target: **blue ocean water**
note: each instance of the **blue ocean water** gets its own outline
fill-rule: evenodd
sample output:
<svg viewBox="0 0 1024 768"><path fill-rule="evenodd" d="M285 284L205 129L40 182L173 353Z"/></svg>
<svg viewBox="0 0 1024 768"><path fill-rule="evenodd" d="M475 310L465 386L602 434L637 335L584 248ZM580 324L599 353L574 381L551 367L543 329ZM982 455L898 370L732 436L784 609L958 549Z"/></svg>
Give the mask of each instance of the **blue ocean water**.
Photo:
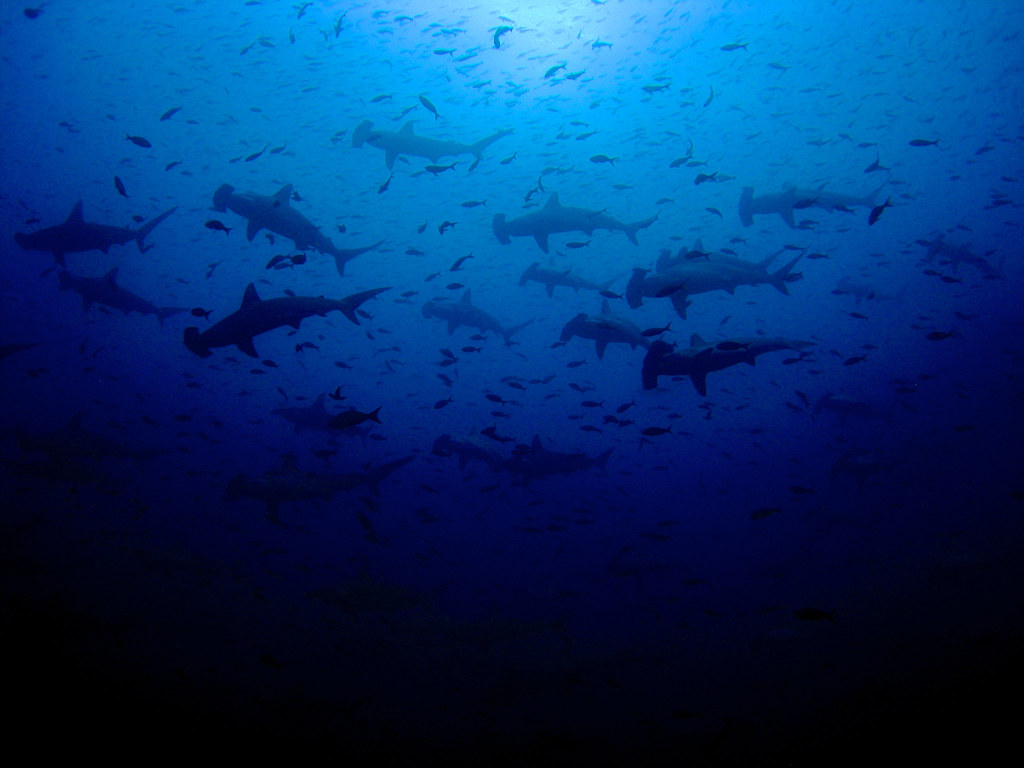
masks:
<svg viewBox="0 0 1024 768"><path fill-rule="evenodd" d="M838 755L982 756L1011 738L1004 705L1021 654L1022 356L1021 335L1022 15L1009 3L571 1L497 6L389 2L50 2L2 9L0 165L3 633L18 721L113 755L144 738L154 750L232 756L341 756L387 764L819 764Z"/></svg>

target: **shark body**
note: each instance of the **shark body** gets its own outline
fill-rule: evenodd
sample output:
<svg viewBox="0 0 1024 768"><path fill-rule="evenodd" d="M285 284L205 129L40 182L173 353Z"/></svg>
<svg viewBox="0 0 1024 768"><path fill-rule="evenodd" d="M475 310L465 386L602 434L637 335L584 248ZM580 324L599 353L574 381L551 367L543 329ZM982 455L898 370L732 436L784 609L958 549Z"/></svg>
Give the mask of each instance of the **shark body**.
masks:
<svg viewBox="0 0 1024 768"><path fill-rule="evenodd" d="M147 300L117 285L118 268L116 266L100 278L78 277L65 270L59 274L60 289L74 291L82 297L83 307L87 311L93 303L119 310L126 314L133 312L155 315L162 326L165 318L186 312L188 308L170 307L158 307Z"/></svg>
<svg viewBox="0 0 1024 768"><path fill-rule="evenodd" d="M65 222L31 233L16 233L14 237L18 245L27 250L49 251L60 266L65 266L65 254L97 250L108 253L111 246L135 241L141 253L149 250L144 241L153 229L175 211L177 207L172 207L135 230L129 228L86 222L83 216L83 202L78 200Z"/></svg>
<svg viewBox="0 0 1024 768"><path fill-rule="evenodd" d="M538 262L534 262L524 271L519 280L519 286L524 286L529 282L536 282L544 285L548 296L552 298L555 287L562 286L573 289L577 294L580 289L596 291L606 290L617 278L599 284L575 274L572 270L560 270L549 267L544 267Z"/></svg>
<svg viewBox="0 0 1024 768"><path fill-rule="evenodd" d="M533 237L542 251L549 253L548 239L551 234L578 231L590 235L597 229L623 232L633 244L638 244L636 233L657 221L657 214L647 219L632 223L623 223L601 211L560 205L558 192L551 195L543 208L508 221L505 214L496 214L491 226L498 241L503 244L511 244L511 237Z"/></svg>
<svg viewBox="0 0 1024 768"><path fill-rule="evenodd" d="M506 327L488 313L472 304L471 293L468 288L458 302L445 302L429 301L422 307L422 313L425 318L437 318L446 321L450 336L460 326L467 326L476 328L482 331L491 331L501 335L504 339L507 346L511 343L511 337L520 330L531 323L532 319L518 325Z"/></svg>
<svg viewBox="0 0 1024 768"><path fill-rule="evenodd" d="M479 461L487 465L493 470L499 469L506 459L499 450L494 446L486 444L484 440L475 435L464 437L455 437L446 433L435 439L432 449L434 455L445 457L450 456L457 456L459 463L459 468L464 469L470 460Z"/></svg>
<svg viewBox="0 0 1024 768"><path fill-rule="evenodd" d="M246 237L251 242L262 228L292 240L296 249L311 249L333 256L339 275L344 275L345 264L361 254L379 247L384 241L379 241L371 245L352 249L340 249L299 211L291 206L292 184L285 185L273 195L267 196L250 193L235 193L235 187L223 183L214 193L213 210L221 212L229 210L247 219Z"/></svg>
<svg viewBox="0 0 1024 768"><path fill-rule="evenodd" d="M379 288L360 292L339 300L317 297L289 296L263 300L258 295L253 283L247 285L240 308L201 333L198 328L191 326L185 329L184 340L186 347L200 357L210 357L212 348L234 345L241 351L251 357L258 357L253 342L253 337L280 327L287 326L298 329L302 320L311 316L322 316L331 311L340 311L354 323L360 325L356 310L363 302L390 288Z"/></svg>
<svg viewBox="0 0 1024 768"><path fill-rule="evenodd" d="M694 333L690 348L673 351L672 345L660 340L653 342L643 363L642 374L643 389L647 390L656 389L659 375L689 376L699 394L703 397L707 395L706 378L708 373L721 370L742 363L754 366L756 357L765 353L789 349L798 350L814 343L783 338L747 337L738 337L710 344Z"/></svg>
<svg viewBox="0 0 1024 768"><path fill-rule="evenodd" d="M594 316L582 312L566 324L561 333L561 341L568 341L575 336L595 340L598 359L602 359L608 343L621 343L628 344L634 349L639 346L645 349L649 348L651 343L650 339L642 335L642 330L633 322L611 313L609 302L603 299L601 314Z"/></svg>
<svg viewBox="0 0 1024 768"><path fill-rule="evenodd" d="M794 210L806 208L819 208L827 211L848 210L858 207L874 208L878 196L885 184L862 197L829 191L823 188L813 189L803 189L793 186L787 186L782 192L754 197L754 187L743 187L739 204L739 216L744 226L753 226L753 215L768 214L779 214L790 228L796 228L794 217Z"/></svg>
<svg viewBox="0 0 1024 768"><path fill-rule="evenodd" d="M404 155L421 157L436 163L440 158L472 154L479 163L483 152L488 146L511 132L511 129L503 130L471 144L455 141L434 139L416 134L413 127L413 121L407 121L398 132L374 128L372 121L364 120L354 129L352 137L354 147L361 148L364 144L368 144L385 152L385 160L388 170L392 169L397 158Z"/></svg>

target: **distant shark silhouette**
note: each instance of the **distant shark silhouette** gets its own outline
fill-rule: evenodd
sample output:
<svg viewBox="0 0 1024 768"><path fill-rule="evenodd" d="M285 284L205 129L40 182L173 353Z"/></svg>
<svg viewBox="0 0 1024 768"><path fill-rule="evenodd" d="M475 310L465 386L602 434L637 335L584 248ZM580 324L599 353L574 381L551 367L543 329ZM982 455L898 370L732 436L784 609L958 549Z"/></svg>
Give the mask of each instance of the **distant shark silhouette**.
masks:
<svg viewBox="0 0 1024 768"><path fill-rule="evenodd" d="M365 120L354 129L352 137L354 147L361 148L366 143L385 151L386 168L392 169L397 158L402 155L422 157L435 162L444 157L472 154L476 159L474 166L480 161L484 149L499 139L512 132L511 129L502 130L472 144L467 144L455 141L440 140L418 135L414 132L413 121L407 121L398 132L373 128L373 122Z"/></svg>
<svg viewBox="0 0 1024 768"><path fill-rule="evenodd" d="M387 463L366 472L340 473L319 473L299 470L294 456L289 454L283 457L281 466L277 469L268 471L258 478L252 478L244 474L237 474L227 485L225 496L228 501L243 497L265 501L268 519L276 524L281 524L277 514L282 503L318 499L328 501L339 491L352 489L361 484L369 488L374 495L379 495L379 484L394 471L412 461L414 457L410 456Z"/></svg>
<svg viewBox="0 0 1024 768"><path fill-rule="evenodd" d="M530 445L518 444L513 451L513 457L505 462L502 467L518 477L522 483L526 484L539 477L555 474L568 474L594 467L604 470L607 460L612 452L612 447L594 458L582 453L562 453L549 450L543 447L539 435L535 435Z"/></svg>
<svg viewBox="0 0 1024 768"><path fill-rule="evenodd" d="M476 328L482 331L490 331L500 334L504 339L506 345L510 345L512 336L531 323L532 319L518 325L506 328L500 322L490 315L472 304L471 293L468 288L459 302L443 302L429 301L422 307L422 313L425 318L438 318L446 321L448 325L448 333L453 334L456 328L462 325Z"/></svg>
<svg viewBox="0 0 1024 768"><path fill-rule="evenodd" d="M266 196L249 193L235 194L234 187L223 183L214 193L212 209L219 212L230 210L248 220L246 232L247 239L251 242L259 231L265 228L277 234L292 240L296 249L311 249L334 256L338 273L343 276L346 263L361 254L373 250L382 244L384 239L368 246L352 249L340 249L300 212L291 206L292 184L285 185L273 195Z"/></svg>
<svg viewBox="0 0 1024 768"><path fill-rule="evenodd" d="M561 205L557 191L551 195L543 208L512 220L506 220L506 214L496 214L492 222L494 234L502 244L511 244L511 237L529 236L533 237L543 252L549 253L548 236L555 233L578 231L591 235L595 229L602 229L623 232L633 244L638 244L636 233L654 223L659 218L657 214L647 219L633 223L623 223L599 211Z"/></svg>
<svg viewBox="0 0 1024 768"><path fill-rule="evenodd" d="M137 230L88 222L83 219L83 202L78 200L67 219L63 223L30 233L16 233L14 237L17 244L27 250L50 251L59 265L65 266L65 254L70 253L97 250L108 253L111 246L135 240L141 253L149 249L144 244L145 239L153 229L175 211L177 207L173 207L146 223Z"/></svg>
<svg viewBox="0 0 1024 768"><path fill-rule="evenodd" d="M691 252L685 256L667 257L665 253L659 258L655 274L644 268L635 268L625 291L627 302L632 309L641 306L644 297L669 297L680 317L686 320L686 310L691 303L688 296L721 289L732 295L736 288L743 285L753 286L770 284L783 294L790 294L786 283L800 278L799 274L791 272L803 254L797 256L776 272L769 273L768 268L778 253L772 255L757 264L723 254L701 254L701 258L693 258Z"/></svg>
<svg viewBox="0 0 1024 768"><path fill-rule="evenodd" d="M240 308L201 333L198 328L191 326L185 329L184 342L187 348L202 358L212 355L211 348L235 345L241 351L252 358L258 356L253 343L253 337L280 327L289 326L298 329L302 320L311 316L322 316L333 310L342 311L354 324L360 324L355 311L363 302L390 288L379 288L360 292L339 300L317 297L290 296L261 300L253 284L247 286Z"/></svg>
<svg viewBox="0 0 1024 768"><path fill-rule="evenodd" d="M165 318L186 312L188 308L168 307L159 307L118 285L117 280L118 266L98 278L78 277L65 270L59 274L59 282L61 290L71 290L81 295L84 309L88 310L93 303L119 310L126 314L133 312L155 315L162 326Z"/></svg>
<svg viewBox="0 0 1024 768"><path fill-rule="evenodd" d="M974 254L967 244L947 242L944 235L940 233L929 245L924 261L928 263L950 264L954 272L958 272L960 264L971 264L987 276L1000 276L999 270L989 262L985 257Z"/></svg>
<svg viewBox="0 0 1024 768"><path fill-rule="evenodd" d="M595 340L597 356L602 360L607 345L612 342L629 344L633 350L638 346L648 349L651 343L650 339L643 336L640 328L634 323L611 313L609 302L605 299L602 303L601 315L592 316L580 313L565 325L561 334L561 341L568 341L575 336Z"/></svg>
<svg viewBox="0 0 1024 768"><path fill-rule="evenodd" d="M687 349L673 351L672 345L660 340L653 342L643 363L642 374L643 389L647 390L656 389L658 377L662 375L677 376L689 376L699 394L703 397L707 395L706 378L708 373L721 370L742 363L754 365L757 356L770 352L788 349L797 350L815 343L782 338L746 337L729 339L710 344L695 333L691 338L691 346Z"/></svg>
<svg viewBox="0 0 1024 768"><path fill-rule="evenodd" d="M793 213L794 209L817 208L829 211L840 210L847 210L857 207L873 208L877 197L886 184L884 184L865 196L856 196L827 191L823 188L813 189L801 189L791 185L786 187L781 193L764 195L754 198L754 187L743 187L739 204L739 216L744 226L752 226L754 214L779 214L790 228L796 228Z"/></svg>
<svg viewBox="0 0 1024 768"><path fill-rule="evenodd" d="M556 286L564 286L570 288L577 292L581 289L597 291L607 290L614 283L618 276L603 283L596 283L573 273L571 269L561 270L541 266L539 262L534 262L524 271L519 280L519 286L524 286L531 281L543 284L549 297L553 297L553 291Z"/></svg>
<svg viewBox="0 0 1024 768"><path fill-rule="evenodd" d="M459 469L464 469L470 460L480 461L488 465L492 470L498 470L506 459L497 448L475 435L471 435L467 437L455 437L446 433L435 439L432 449L433 455L445 457L454 455L458 457Z"/></svg>

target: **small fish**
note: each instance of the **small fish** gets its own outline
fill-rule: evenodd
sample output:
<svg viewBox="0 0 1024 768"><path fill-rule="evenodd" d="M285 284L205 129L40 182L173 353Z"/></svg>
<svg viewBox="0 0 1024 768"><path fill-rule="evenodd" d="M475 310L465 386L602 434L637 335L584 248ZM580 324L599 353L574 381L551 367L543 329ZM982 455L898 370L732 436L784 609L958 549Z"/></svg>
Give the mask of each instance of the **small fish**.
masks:
<svg viewBox="0 0 1024 768"><path fill-rule="evenodd" d="M747 50L748 44L731 43L721 46L720 51L730 52L740 49Z"/></svg>
<svg viewBox="0 0 1024 768"><path fill-rule="evenodd" d="M480 206L485 206L487 201L485 200L481 201L472 200L461 203L461 207L468 208L474 208Z"/></svg>
<svg viewBox="0 0 1024 768"><path fill-rule="evenodd" d="M454 282L447 285L445 289L452 290L458 290L463 288L466 286L463 284L458 282Z"/></svg>
<svg viewBox="0 0 1024 768"><path fill-rule="evenodd" d="M614 166L615 161L619 159L618 157L610 157L606 155L602 154L591 156L590 161L594 163L609 163Z"/></svg>
<svg viewBox="0 0 1024 768"><path fill-rule="evenodd" d="M493 36L493 47L500 50L501 44L500 40L501 36L512 30L513 27L505 25L501 25L496 30Z"/></svg>
<svg viewBox="0 0 1024 768"><path fill-rule="evenodd" d="M804 495L813 494L814 492L812 488L795 485L789 487L790 492L796 495Z"/></svg>
<svg viewBox="0 0 1024 768"><path fill-rule="evenodd" d="M152 144L146 139L142 137L138 136L133 136L129 134L126 134L126 140L130 141L134 144L140 147L147 148L151 148Z"/></svg>
<svg viewBox="0 0 1024 768"><path fill-rule="evenodd" d="M436 121L440 116L434 104L422 94L418 97L421 104L430 112L434 115Z"/></svg>
<svg viewBox="0 0 1024 768"><path fill-rule="evenodd" d="M909 141L909 145L917 147L932 146L936 146L940 142L937 140L933 140L916 139Z"/></svg>
<svg viewBox="0 0 1024 768"><path fill-rule="evenodd" d="M229 233L231 228L227 228L221 221L217 220L207 220L204 226L208 229L216 231L223 231L227 237Z"/></svg>
<svg viewBox="0 0 1024 768"><path fill-rule="evenodd" d="M609 299L622 299L624 295L605 289L599 291L599 294L603 297Z"/></svg>
<svg viewBox="0 0 1024 768"><path fill-rule="evenodd" d="M169 109L160 116L160 121L165 121L169 119L182 108L180 106Z"/></svg>
<svg viewBox="0 0 1024 768"><path fill-rule="evenodd" d="M589 246L591 241L587 240L589 241L583 242L570 242L566 244L566 247L573 249L577 249Z"/></svg>
<svg viewBox="0 0 1024 768"><path fill-rule="evenodd" d="M209 322L209 316L213 310L206 310L200 307L195 307L190 310L191 316L196 317L200 317L204 318Z"/></svg>
<svg viewBox="0 0 1024 768"><path fill-rule="evenodd" d="M893 207L890 201L892 199L888 197L885 203L872 209L869 215L869 221L868 219L869 226L873 225L879 218L884 210L889 207Z"/></svg>
<svg viewBox="0 0 1024 768"><path fill-rule="evenodd" d="M710 87L710 92L709 96L703 105L705 108L711 104L713 100L714 96L713 86Z"/></svg>
<svg viewBox="0 0 1024 768"><path fill-rule="evenodd" d="M443 235L447 230L455 226L459 222L452 222L446 220L437 227L439 234Z"/></svg>
<svg viewBox="0 0 1024 768"><path fill-rule="evenodd" d="M377 193L381 194L387 190L391 181L392 181L394 174L392 173L387 180L378 187Z"/></svg>
<svg viewBox="0 0 1024 768"><path fill-rule="evenodd" d="M180 165L182 161L173 161L165 165L165 171L169 171L170 170L178 165Z"/></svg>
<svg viewBox="0 0 1024 768"><path fill-rule="evenodd" d="M122 196L126 198L128 197L125 187L122 181L118 176L114 176L114 185L118 193Z"/></svg>
<svg viewBox="0 0 1024 768"><path fill-rule="evenodd" d="M473 254L471 253L459 258L449 269L450 272L458 271L466 260L473 258Z"/></svg>
<svg viewBox="0 0 1024 768"><path fill-rule="evenodd" d="M642 331L641 334L644 337L651 337L658 336L670 330L671 322L665 326L658 328L650 328Z"/></svg>
<svg viewBox="0 0 1024 768"><path fill-rule="evenodd" d="M517 155L517 151L510 156L501 160L499 164L505 165L509 164L515 159Z"/></svg>
<svg viewBox="0 0 1024 768"><path fill-rule="evenodd" d="M649 427L642 430L641 434L645 436L658 436L666 434L671 434L671 426L666 428L658 427Z"/></svg>
<svg viewBox="0 0 1024 768"><path fill-rule="evenodd" d="M586 363L585 358L584 360L572 361L567 364L566 367L571 368L575 368L580 366Z"/></svg>
<svg viewBox="0 0 1024 768"><path fill-rule="evenodd" d="M450 396L450 397L445 399L439 400L434 403L433 409L438 410L444 407L448 404L452 402L454 398Z"/></svg>
<svg viewBox="0 0 1024 768"><path fill-rule="evenodd" d="M854 356L846 359L842 362L846 366L850 366L864 361L868 358L862 355L863 356Z"/></svg>
<svg viewBox="0 0 1024 768"><path fill-rule="evenodd" d="M956 334L952 332L933 331L926 335L926 339L932 341L936 341L943 340L954 337Z"/></svg>
<svg viewBox="0 0 1024 768"><path fill-rule="evenodd" d="M328 421L328 427L335 429L343 429L352 427L362 423L367 420L371 420L377 423L381 423L378 416L381 406L368 413L361 412L354 410L347 411L336 415Z"/></svg>
<svg viewBox="0 0 1024 768"><path fill-rule="evenodd" d="M452 162L451 164L445 165L429 165L425 166L425 170L436 176L444 171L454 169L458 162Z"/></svg>
<svg viewBox="0 0 1024 768"><path fill-rule="evenodd" d="M251 154L246 157L244 161L247 162L252 162L258 158L268 149L269 145L265 145L263 149L257 152Z"/></svg>
<svg viewBox="0 0 1024 768"><path fill-rule="evenodd" d="M393 94L389 93L387 94L381 94L371 99L371 103L378 103L384 101L391 101L393 97Z"/></svg>
<svg viewBox="0 0 1024 768"><path fill-rule="evenodd" d="M550 78L561 69L565 69L567 65L565 61L563 63L551 67L546 71L544 75L544 79L548 79Z"/></svg>
<svg viewBox="0 0 1024 768"><path fill-rule="evenodd" d="M760 508L754 511L750 515L750 519L755 520L762 519L781 512L783 510L779 507L774 508Z"/></svg>
<svg viewBox="0 0 1024 768"><path fill-rule="evenodd" d="M652 94L663 90L667 90L670 86L666 82L661 84L650 84L642 86L642 90L649 94Z"/></svg>
<svg viewBox="0 0 1024 768"><path fill-rule="evenodd" d="M705 210L710 213L717 215L721 218L724 218L722 212L716 208L712 207L706 207Z"/></svg>
<svg viewBox="0 0 1024 768"><path fill-rule="evenodd" d="M694 185L699 185L706 182L711 181L717 181L717 172L710 174L698 174L694 181Z"/></svg>
<svg viewBox="0 0 1024 768"><path fill-rule="evenodd" d="M425 230L428 225L428 221L426 221L416 229L418 234L422 234Z"/></svg>

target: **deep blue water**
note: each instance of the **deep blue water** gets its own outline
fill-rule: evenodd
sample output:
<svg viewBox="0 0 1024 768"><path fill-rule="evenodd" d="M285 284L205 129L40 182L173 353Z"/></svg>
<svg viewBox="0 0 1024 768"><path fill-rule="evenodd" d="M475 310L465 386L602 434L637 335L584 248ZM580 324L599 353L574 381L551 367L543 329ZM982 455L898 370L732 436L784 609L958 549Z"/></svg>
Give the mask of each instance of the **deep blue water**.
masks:
<svg viewBox="0 0 1024 768"><path fill-rule="evenodd" d="M1003 700L1021 654L1022 365L1022 15L1005 2L540 2L515 6L250 2L51 2L34 12L9 2L1 12L0 277L3 346L2 381L2 595L9 698L20 702L17 727L40 726L74 744L117 753L138 737L163 750L304 758L309 752L408 764L820 764L839 755L983 756L1011 736ZM228 342L200 358L182 342L190 325L204 332L239 309L250 282L263 301L289 296L341 298L387 286L350 321L336 310L256 335L254 358ZM680 368L642 388L646 349L559 336L580 312L600 331L626 320L693 359L738 363L709 373L704 397ZM348 262L343 277L322 247L263 229L248 238L243 214L210 208L221 184L264 197L264 216L290 206L342 250L384 243ZM64 224L79 200L84 221L134 230L176 206L144 239L66 253L58 266L52 242L13 238ZM506 130L476 157L399 155L389 171L381 145L409 121L416 136L471 144ZM168 311L163 319L84 301L68 284L116 269L116 285ZM587 226L541 239L502 232L494 217L539 216L554 195ZM667 289L632 308L624 295L635 268L654 269L662 251L683 255ZM297 430L281 411L313 406L319 396L330 415L379 410L379 423ZM465 295L514 335L447 325L423 306L455 306ZM596 289L518 284L533 262L566 280L585 277ZM445 456L443 435L488 447L489 462ZM740 219L744 187L783 210ZM373 469L411 457L378 482ZM697 292L710 273L720 288Z"/></svg>

